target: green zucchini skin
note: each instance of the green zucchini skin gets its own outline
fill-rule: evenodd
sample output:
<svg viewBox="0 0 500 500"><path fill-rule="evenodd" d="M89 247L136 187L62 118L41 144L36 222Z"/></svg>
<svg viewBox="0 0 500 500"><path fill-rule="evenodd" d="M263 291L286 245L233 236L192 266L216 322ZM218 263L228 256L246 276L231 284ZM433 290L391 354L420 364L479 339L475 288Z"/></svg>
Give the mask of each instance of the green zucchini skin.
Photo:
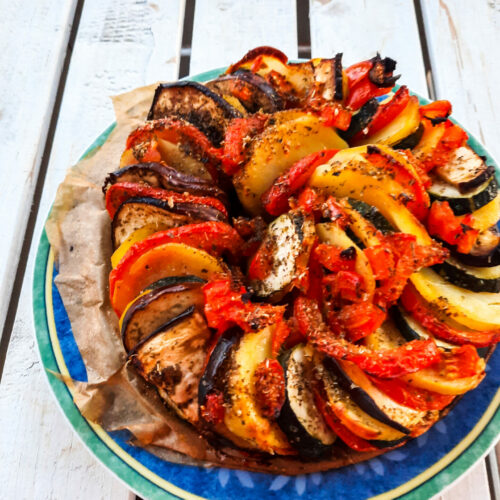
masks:
<svg viewBox="0 0 500 500"><path fill-rule="evenodd" d="M288 366L291 356L296 348L300 348L304 346L300 345L284 353L278 360L283 368L285 376L285 401L281 409L280 414L276 421L280 428L286 435L292 445L303 459L312 460L327 456L332 452L333 444L327 445L307 432L306 428L302 424L297 417L291 406L287 388L288 378Z"/></svg>
<svg viewBox="0 0 500 500"><path fill-rule="evenodd" d="M460 196L459 192L454 196L446 196L433 191L431 186L428 193L432 201L447 201L454 214L458 216L465 215L479 209L495 199L498 193L498 184L495 178L493 176L482 190L471 196Z"/></svg>
<svg viewBox="0 0 500 500"><path fill-rule="evenodd" d="M450 283L474 292L484 292L495 293L500 292L500 277L493 279L484 279L469 273L468 272L445 261L432 267L434 270Z"/></svg>
<svg viewBox="0 0 500 500"><path fill-rule="evenodd" d="M357 211L361 215L375 226L379 230L384 234L387 234L395 232L395 229L385 217L381 213L378 209L362 201L349 198L348 201L352 208Z"/></svg>
<svg viewBox="0 0 500 500"><path fill-rule="evenodd" d="M424 128L422 124L420 124L416 131L412 133L400 141L396 144L391 147L394 149L413 149L419 142L424 132Z"/></svg>

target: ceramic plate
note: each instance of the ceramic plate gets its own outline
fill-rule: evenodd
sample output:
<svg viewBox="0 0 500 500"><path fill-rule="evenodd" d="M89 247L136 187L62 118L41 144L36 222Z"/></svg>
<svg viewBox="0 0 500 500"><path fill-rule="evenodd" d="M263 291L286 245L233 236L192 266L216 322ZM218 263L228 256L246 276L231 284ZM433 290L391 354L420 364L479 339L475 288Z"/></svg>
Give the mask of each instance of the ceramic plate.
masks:
<svg viewBox="0 0 500 500"><path fill-rule="evenodd" d="M365 462L335 470L292 477L219 468L205 468L173 464L163 461L147 451L128 445L128 432L107 432L101 427L86 420L79 412L72 399L73 384L60 381L54 374L68 375L74 380L87 380L86 371L72 333L71 326L54 281L56 275L51 248L44 231L38 248L33 285L33 305L37 343L50 385L63 412L78 435L93 454L112 472L142 497L151 499L180 498L186 499L203 498L217 499L238 498L242 500L259 498L316 499L338 498L361 500L367 498L388 499L402 496L406 499L429 498L453 482L475 464L496 442L500 428L500 348L495 351L487 367L487 375L478 388L466 394L452 411L425 434L402 447ZM478 154L487 156L488 164L495 164L499 176L498 167L483 146L470 134L469 144ZM113 129L114 124L96 139L84 156L102 145ZM214 78L225 69L218 69L189 78L198 81L206 81ZM422 103L429 102L420 97Z"/></svg>

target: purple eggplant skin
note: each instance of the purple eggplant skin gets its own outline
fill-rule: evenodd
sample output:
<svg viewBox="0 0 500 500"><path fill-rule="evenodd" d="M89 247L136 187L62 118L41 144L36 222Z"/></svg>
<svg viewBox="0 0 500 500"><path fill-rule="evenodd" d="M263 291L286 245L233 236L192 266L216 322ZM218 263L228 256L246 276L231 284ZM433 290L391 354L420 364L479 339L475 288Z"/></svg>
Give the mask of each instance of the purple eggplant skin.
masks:
<svg viewBox="0 0 500 500"><path fill-rule="evenodd" d="M215 146L220 147L224 137L227 123L232 119L241 117L241 113L216 93L200 83L189 81L177 81L179 82L161 84L157 87L147 119L152 120L169 117L178 117L186 120L202 131Z"/></svg>
<svg viewBox="0 0 500 500"><path fill-rule="evenodd" d="M369 72L369 80L378 87L393 87L401 75L393 76L393 72L396 67L397 62L389 57L381 58L380 54L377 52L376 56L370 60L373 65Z"/></svg>
<svg viewBox="0 0 500 500"><path fill-rule="evenodd" d="M224 368L230 358L234 347L238 344L243 332L240 327L232 327L224 332L218 340L210 355L210 357L199 383L198 396L198 402L200 407L205 405L207 395L217 389L223 392L224 376Z"/></svg>
<svg viewBox="0 0 500 500"><path fill-rule="evenodd" d="M335 87L334 99L339 101L343 99L343 78L342 59L343 53L337 53L334 58L334 89Z"/></svg>
<svg viewBox="0 0 500 500"><path fill-rule="evenodd" d="M365 412L375 419L407 435L411 432L408 428L389 418L376 404L366 391L354 383L344 371L336 360L330 357L326 357L324 361L324 366L338 378L341 387L348 392L354 402Z"/></svg>
<svg viewBox="0 0 500 500"><path fill-rule="evenodd" d="M227 217L220 211L213 207L197 203L185 202L179 202L171 205L166 201L148 197L135 197L127 200L120 205L113 218L111 232L113 248L117 248L131 233L149 223L155 222L159 228L167 229L187 224L205 221L228 222Z"/></svg>
<svg viewBox="0 0 500 500"><path fill-rule="evenodd" d="M231 74L222 76L205 84L212 90L221 95L232 95L238 99L246 110L250 113L262 112L265 113L272 113L284 109L284 104L282 98L270 84L261 76L246 70L238 70ZM248 98L243 99L241 94L235 95L231 92L234 85L238 85L244 88L248 91Z"/></svg>
<svg viewBox="0 0 500 500"><path fill-rule="evenodd" d="M403 438L396 440L391 441L375 440L369 440L368 442L377 448L382 449L387 448L391 448L399 445L406 441L408 438L404 437Z"/></svg>
<svg viewBox="0 0 500 500"><path fill-rule="evenodd" d="M145 338L170 321L176 318L182 311L183 305L187 309L192 306L199 310L203 308L204 301L201 288L206 282L195 276L183 276L173 277L170 283L153 287L155 284L151 285L151 290L137 298L126 311L122 321L121 331L122 341L125 349L128 353Z"/></svg>
<svg viewBox="0 0 500 500"><path fill-rule="evenodd" d="M187 192L193 195L200 196L209 196L220 200L227 208L228 202L226 193L212 182L201 178L180 172L173 167L164 164L153 162L148 163L144 163L129 165L109 174L105 180L103 187L103 193L105 194L109 186L119 182L132 182L137 183L181 193Z"/></svg>
<svg viewBox="0 0 500 500"><path fill-rule="evenodd" d="M163 332L167 329L169 329L181 322L192 315L193 315L196 309L194 306L191 306L185 310L175 317L169 320L161 325L155 330L150 334L144 338L133 347L128 353L128 357L129 359L134 356L141 347L146 343L157 335Z"/></svg>

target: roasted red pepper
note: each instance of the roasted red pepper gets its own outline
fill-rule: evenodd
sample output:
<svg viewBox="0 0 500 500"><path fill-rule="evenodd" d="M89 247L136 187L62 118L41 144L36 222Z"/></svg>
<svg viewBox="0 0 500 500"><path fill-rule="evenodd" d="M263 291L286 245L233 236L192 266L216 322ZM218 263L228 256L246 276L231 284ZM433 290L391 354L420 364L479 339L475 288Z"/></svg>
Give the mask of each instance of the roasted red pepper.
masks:
<svg viewBox="0 0 500 500"><path fill-rule="evenodd" d="M342 424L340 420L335 415L330 407L318 390L314 390L314 399L317 407L327 424L340 439L350 448L359 452L372 452L377 451L377 448L372 445L367 441L359 437Z"/></svg>
<svg viewBox="0 0 500 500"><path fill-rule="evenodd" d="M219 200L215 198L202 196L195 196L188 193L179 193L159 188L146 186L141 184L130 182L124 182L111 185L106 192L106 208L111 218L113 218L120 205L125 201L133 197L149 197L165 201L172 204L179 203L187 203L200 204L213 207L218 210L226 216L228 215L227 210L223 203Z"/></svg>
<svg viewBox="0 0 500 500"><path fill-rule="evenodd" d="M402 306L421 326L436 337L459 345L466 344L471 344L477 347L485 347L500 341L500 331L476 331L468 329L460 329L451 326L439 318L431 307L419 294L413 285L410 283L405 288L400 300Z"/></svg>
<svg viewBox="0 0 500 500"><path fill-rule="evenodd" d="M332 272L345 271L349 271L353 272L355 270L356 262L356 255L357 255L355 247L351 247L344 249L338 246L330 244L318 244L314 250L314 258L326 268Z"/></svg>
<svg viewBox="0 0 500 500"><path fill-rule="evenodd" d="M353 271L345 270L341 270L335 273L325 276L322 283L329 288L329 292L334 296L339 298L343 301L356 302L361 300L364 290L364 280L359 274Z"/></svg>
<svg viewBox="0 0 500 500"><path fill-rule="evenodd" d="M347 107L354 111L355 111L362 107L366 102L375 97L384 95L391 91L392 87L381 88L372 83L368 78L362 80L354 86L349 88L348 96L345 103Z"/></svg>
<svg viewBox="0 0 500 500"><path fill-rule="evenodd" d="M360 132L359 137L369 136L379 131L395 119L406 107L410 100L410 95L407 87L402 85L388 102L380 104L375 113L367 128L368 128L367 133ZM353 139L356 140L358 136Z"/></svg>
<svg viewBox="0 0 500 500"><path fill-rule="evenodd" d="M443 241L451 245L455 245L459 253L469 253L474 245L479 234L478 230L472 229L473 217L470 213L464 216L455 216L447 201L433 201L427 221L427 228L430 234L439 238Z"/></svg>
<svg viewBox="0 0 500 500"><path fill-rule="evenodd" d="M325 126L334 127L340 130L344 131L348 129L351 122L352 117L352 113L339 104L330 104L322 107L319 113L322 120Z"/></svg>
<svg viewBox="0 0 500 500"><path fill-rule="evenodd" d="M371 246L364 249L363 251L369 262L373 272L374 278L377 280L382 280L387 279L393 276L396 268L394 255L390 247L384 244Z"/></svg>
<svg viewBox="0 0 500 500"><path fill-rule="evenodd" d="M392 156L382 152L377 146L368 146L367 151L364 155L371 164L387 172L412 195L411 198L402 200L407 207L419 220L423 220L427 215L430 203L429 196L422 181L419 176L411 171L404 164L399 162Z"/></svg>
<svg viewBox="0 0 500 500"><path fill-rule="evenodd" d="M454 400L455 396L449 395L445 395L429 391L412 386L402 380L394 379L388 380L375 377L370 377L371 381L383 392L394 401L399 404L419 411L441 410L447 406Z"/></svg>
<svg viewBox="0 0 500 500"><path fill-rule="evenodd" d="M223 332L230 327L236 325L240 326L245 332L256 331L266 326L280 323L283 319L283 315L285 310L285 306L275 306L268 304L250 302L246 289L242 287L235 289L229 280L216 280L208 283L203 287L203 291L205 298L205 305L204 310L208 325L217 330L219 334Z"/></svg>
<svg viewBox="0 0 500 500"><path fill-rule="evenodd" d="M452 110L452 106L450 102L446 100L438 100L425 105L420 106L419 111L421 117L430 120L435 120L436 124L443 121L447 120L451 114Z"/></svg>
<svg viewBox="0 0 500 500"><path fill-rule="evenodd" d="M348 338L351 342L356 342L377 330L385 320L387 316L386 312L376 305L369 301L362 301L344 305L337 316L337 320L343 330L345 331Z"/></svg>
<svg viewBox="0 0 500 500"><path fill-rule="evenodd" d="M255 389L255 395L257 403L263 416L272 419L276 419L279 415L285 399L285 378L283 368L277 360L268 358L261 362L257 367L254 373Z"/></svg>
<svg viewBox="0 0 500 500"><path fill-rule="evenodd" d="M263 114L256 114L249 117L241 118L237 118L231 121L226 131L224 142L224 149L222 157L222 167L225 173L229 175L234 175L239 169L246 158L246 153L249 141L256 135L260 133L265 127L269 117Z"/></svg>
<svg viewBox="0 0 500 500"><path fill-rule="evenodd" d="M356 345L334 335L323 322L318 305L315 301L300 296L295 300L294 315L301 331L316 349L337 359L344 359L354 362L362 369L368 373L383 378L393 378L418 371L439 362L441 358L440 352L433 340L417 341L409 342L398 348L379 351L373 351L363 346Z"/></svg>
<svg viewBox="0 0 500 500"><path fill-rule="evenodd" d="M274 358L278 357L282 347L285 343L290 335L291 331L290 328L285 320L281 319L276 325L273 332L272 341L271 353Z"/></svg>
<svg viewBox="0 0 500 500"><path fill-rule="evenodd" d="M289 198L299 191L305 184L316 168L318 166L327 162L336 154L338 150L324 150L308 155L294 164L285 172L275 180L269 189L262 195L261 200L266 211L272 215L278 216L285 212L289 209Z"/></svg>

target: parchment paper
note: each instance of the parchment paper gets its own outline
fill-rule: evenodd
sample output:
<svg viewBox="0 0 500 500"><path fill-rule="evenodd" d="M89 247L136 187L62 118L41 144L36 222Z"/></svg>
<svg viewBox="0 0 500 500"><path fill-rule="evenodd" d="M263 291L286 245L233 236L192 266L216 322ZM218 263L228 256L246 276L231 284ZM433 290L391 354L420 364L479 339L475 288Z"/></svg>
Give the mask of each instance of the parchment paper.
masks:
<svg viewBox="0 0 500 500"><path fill-rule="evenodd" d="M126 357L119 335L117 318L110 305L108 282L111 255L110 220L104 205L104 198L101 188L107 174L117 169L129 133L145 119L156 85L150 85L113 98L117 125L103 146L69 170L63 183L59 186L53 208L46 225L47 235L54 251L59 274L55 280L71 323L74 336L87 370L88 383L78 382L75 402L84 417L103 426L108 431L127 429L135 436L135 442L168 461L195 465L212 464L229 467L285 474L296 474L333 468L367 459L383 452L357 453L339 448L331 459L313 462L302 462L296 458L252 456L231 448L214 447L189 424L185 423L165 407L155 390L151 387L126 364Z"/></svg>

